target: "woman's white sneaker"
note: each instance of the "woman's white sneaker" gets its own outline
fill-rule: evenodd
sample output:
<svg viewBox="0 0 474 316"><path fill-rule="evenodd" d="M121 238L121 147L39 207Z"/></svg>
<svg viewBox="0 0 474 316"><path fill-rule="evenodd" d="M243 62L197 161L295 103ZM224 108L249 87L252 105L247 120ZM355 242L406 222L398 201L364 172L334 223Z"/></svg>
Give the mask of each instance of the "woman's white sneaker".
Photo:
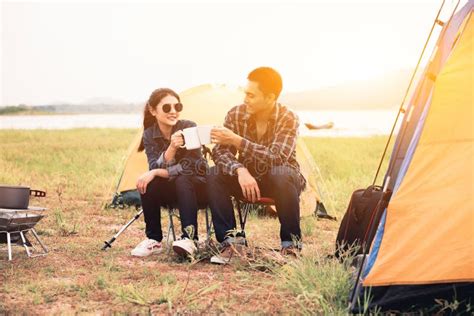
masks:
<svg viewBox="0 0 474 316"><path fill-rule="evenodd" d="M172 245L174 250L178 255L183 256L192 255L196 252L197 248L194 242L194 241L191 240L187 238L182 238L184 239L174 241Z"/></svg>
<svg viewBox="0 0 474 316"><path fill-rule="evenodd" d="M140 257L145 257L150 255L155 254L161 253L163 249L162 247L162 243L152 239L146 239L141 242L131 251L131 255L133 256Z"/></svg>

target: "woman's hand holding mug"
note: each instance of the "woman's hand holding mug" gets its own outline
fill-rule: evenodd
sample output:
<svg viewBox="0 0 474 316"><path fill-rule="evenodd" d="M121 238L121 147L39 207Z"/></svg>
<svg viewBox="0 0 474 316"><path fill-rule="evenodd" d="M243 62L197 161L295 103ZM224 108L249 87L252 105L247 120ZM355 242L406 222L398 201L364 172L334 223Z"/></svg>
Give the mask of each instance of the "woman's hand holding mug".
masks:
<svg viewBox="0 0 474 316"><path fill-rule="evenodd" d="M172 147L172 148L176 150L184 145L184 139L183 134L181 130L177 130L171 137L170 144Z"/></svg>

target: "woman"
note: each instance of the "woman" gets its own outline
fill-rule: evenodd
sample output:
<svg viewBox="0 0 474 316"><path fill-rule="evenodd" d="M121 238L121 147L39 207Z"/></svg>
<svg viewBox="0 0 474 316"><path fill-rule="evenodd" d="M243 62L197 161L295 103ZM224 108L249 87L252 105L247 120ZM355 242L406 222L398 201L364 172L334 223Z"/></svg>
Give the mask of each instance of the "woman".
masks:
<svg viewBox="0 0 474 316"><path fill-rule="evenodd" d="M198 205L206 205L206 195L205 176L207 168L207 163L201 153L201 149L189 150L182 148L184 141L181 133L184 128L196 126L194 122L186 120L178 120L183 107L178 94L171 89L163 88L153 91L144 109L144 119L143 123L144 131L139 151L145 150L150 170L141 175L137 181L137 188L140 193L146 226L146 238L131 251L132 256L148 256L162 251L161 206L177 205L179 209L182 231L182 238L173 243L173 249L180 255L193 254L196 250Z"/></svg>

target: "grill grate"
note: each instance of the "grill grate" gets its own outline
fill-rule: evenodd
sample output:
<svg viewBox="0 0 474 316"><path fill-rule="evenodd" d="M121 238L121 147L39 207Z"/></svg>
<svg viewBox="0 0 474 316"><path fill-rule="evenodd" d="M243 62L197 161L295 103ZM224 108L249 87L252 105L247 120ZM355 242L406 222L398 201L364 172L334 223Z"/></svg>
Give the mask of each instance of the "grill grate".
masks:
<svg viewBox="0 0 474 316"><path fill-rule="evenodd" d="M46 246L41 241L34 228L35 225L45 216L44 212L47 208L35 207L28 207L28 209L10 209L0 208L0 243L7 242L8 260L12 260L12 243L23 245L28 256L28 257L45 256L48 252ZM29 232L30 232L42 248L43 252L36 254L32 254L29 247L36 249L25 236Z"/></svg>
<svg viewBox="0 0 474 316"><path fill-rule="evenodd" d="M0 208L0 231L12 232L26 230L33 228L44 216L44 212L45 208L37 207L29 207L28 209L22 210L6 209Z"/></svg>

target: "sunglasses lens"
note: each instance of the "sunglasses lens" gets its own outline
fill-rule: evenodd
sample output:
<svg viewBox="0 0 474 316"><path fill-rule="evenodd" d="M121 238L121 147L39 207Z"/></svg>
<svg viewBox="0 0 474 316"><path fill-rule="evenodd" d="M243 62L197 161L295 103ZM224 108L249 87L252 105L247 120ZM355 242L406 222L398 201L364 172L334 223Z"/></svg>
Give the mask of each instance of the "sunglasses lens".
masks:
<svg viewBox="0 0 474 316"><path fill-rule="evenodd" d="M176 112L181 112L183 109L183 104L181 103L177 103L176 105L175 103L175 108Z"/></svg>
<svg viewBox="0 0 474 316"><path fill-rule="evenodd" d="M162 107L163 112L168 113L169 113L171 109L171 105L169 104L164 104Z"/></svg>

